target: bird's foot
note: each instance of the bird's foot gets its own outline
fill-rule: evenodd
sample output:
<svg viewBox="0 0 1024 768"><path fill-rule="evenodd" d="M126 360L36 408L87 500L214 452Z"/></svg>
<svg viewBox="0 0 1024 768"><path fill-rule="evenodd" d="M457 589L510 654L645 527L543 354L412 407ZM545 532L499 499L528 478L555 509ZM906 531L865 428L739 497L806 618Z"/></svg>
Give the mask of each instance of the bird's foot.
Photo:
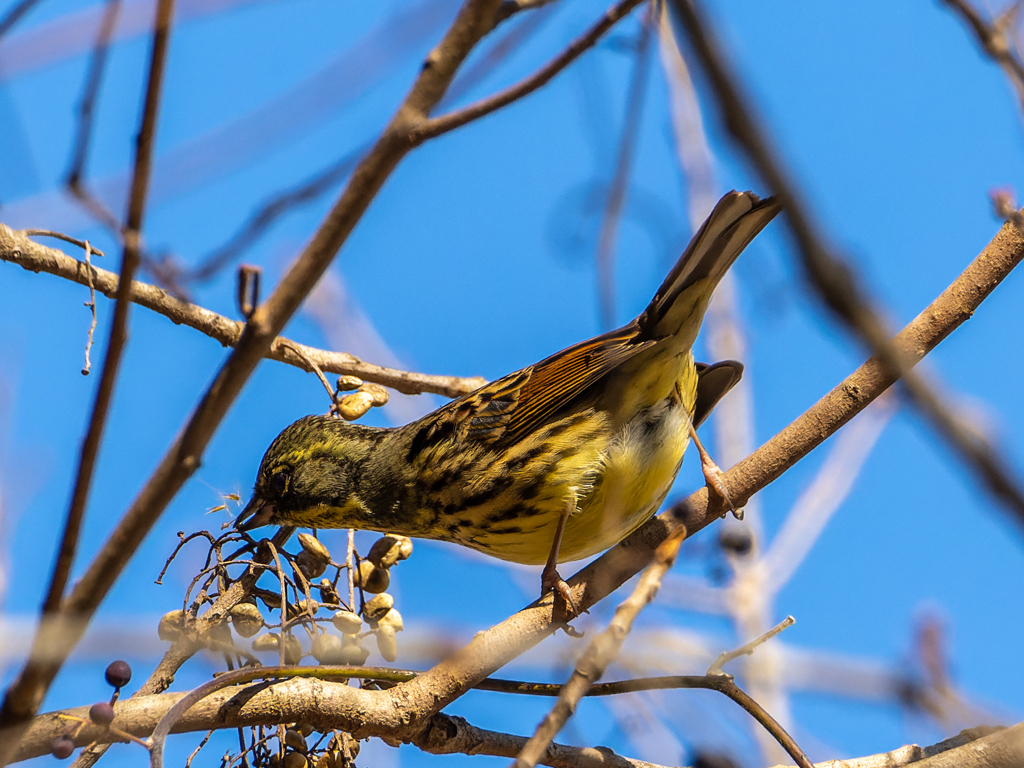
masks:
<svg viewBox="0 0 1024 768"><path fill-rule="evenodd" d="M554 592L562 598L566 607L570 619L579 616L579 611L572 596L571 591L567 583L562 579L557 570L553 565L549 564L542 570L541 583L541 595L542 597L550 591Z"/></svg>
<svg viewBox="0 0 1024 768"><path fill-rule="evenodd" d="M732 512L735 518L739 520L743 519L743 509L734 504L725 485L723 477L724 473L703 446L691 424L690 435L700 456L702 472L709 490L720 498L725 508Z"/></svg>

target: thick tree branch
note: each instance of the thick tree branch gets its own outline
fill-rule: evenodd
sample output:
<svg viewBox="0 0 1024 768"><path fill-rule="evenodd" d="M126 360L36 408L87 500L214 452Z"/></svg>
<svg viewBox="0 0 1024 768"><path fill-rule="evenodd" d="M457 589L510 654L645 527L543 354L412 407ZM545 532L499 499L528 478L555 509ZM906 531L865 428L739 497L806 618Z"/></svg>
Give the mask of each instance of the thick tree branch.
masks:
<svg viewBox="0 0 1024 768"><path fill-rule="evenodd" d="M298 344L284 337L277 337L271 344L267 357L308 370L304 362L289 346L297 346L324 371L337 374L352 374L366 380L387 386L405 394L433 393L455 398L487 383L480 377L437 376L388 368L364 362L349 354L332 352ZM46 272L85 286L89 285L90 269L95 290L111 298L116 295L119 279L115 273L96 267L30 240L23 232L12 230L0 223L0 260L16 264L31 272ZM188 326L218 341L225 346L237 346L245 324L174 297L155 285L135 280L132 284L131 300L170 319L174 323Z"/></svg>

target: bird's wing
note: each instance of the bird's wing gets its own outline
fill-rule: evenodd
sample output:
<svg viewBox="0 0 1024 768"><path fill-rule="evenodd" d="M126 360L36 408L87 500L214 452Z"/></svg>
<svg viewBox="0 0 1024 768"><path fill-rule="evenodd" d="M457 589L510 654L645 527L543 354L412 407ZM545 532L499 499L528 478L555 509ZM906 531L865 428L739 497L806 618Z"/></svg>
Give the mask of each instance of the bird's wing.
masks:
<svg viewBox="0 0 1024 768"><path fill-rule="evenodd" d="M636 340L637 328L635 322L622 328L572 346L534 365L505 376L455 401L427 416L414 426L410 458L456 433L463 439L502 448L549 422L586 406L588 390L609 372L655 342Z"/></svg>

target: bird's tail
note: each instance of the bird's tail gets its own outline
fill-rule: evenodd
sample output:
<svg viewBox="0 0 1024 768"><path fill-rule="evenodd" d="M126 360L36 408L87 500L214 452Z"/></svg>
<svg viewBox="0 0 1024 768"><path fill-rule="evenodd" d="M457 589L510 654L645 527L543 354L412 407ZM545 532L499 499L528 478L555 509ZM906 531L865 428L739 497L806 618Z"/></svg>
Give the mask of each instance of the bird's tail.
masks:
<svg viewBox="0 0 1024 768"><path fill-rule="evenodd" d="M772 197L762 200L753 193L732 191L721 199L681 256L638 321L641 329L640 337L654 340L672 337L679 348L690 348L695 338L712 292L737 257L750 242L781 211L782 205Z"/></svg>

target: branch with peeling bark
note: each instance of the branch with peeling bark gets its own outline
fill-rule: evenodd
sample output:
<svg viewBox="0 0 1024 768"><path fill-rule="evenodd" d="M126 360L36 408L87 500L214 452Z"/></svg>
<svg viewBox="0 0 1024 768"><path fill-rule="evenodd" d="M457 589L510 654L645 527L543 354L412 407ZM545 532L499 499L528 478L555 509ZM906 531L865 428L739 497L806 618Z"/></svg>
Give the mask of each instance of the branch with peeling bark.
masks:
<svg viewBox="0 0 1024 768"><path fill-rule="evenodd" d="M487 382L481 377L438 376L388 368L364 362L353 355L328 351L300 344L279 336L271 344L267 357L307 370L309 366L289 347L298 347L325 372L356 375L363 379L390 387L405 394L432 393L454 398L470 392ZM45 272L86 286L90 284L89 273L95 290L111 299L116 295L119 278L115 273L93 266L35 242L26 235L0 224L0 260L19 265L32 272ZM188 326L231 348L239 343L245 324L175 297L156 286L137 280L132 282L131 301L169 318L174 323Z"/></svg>

